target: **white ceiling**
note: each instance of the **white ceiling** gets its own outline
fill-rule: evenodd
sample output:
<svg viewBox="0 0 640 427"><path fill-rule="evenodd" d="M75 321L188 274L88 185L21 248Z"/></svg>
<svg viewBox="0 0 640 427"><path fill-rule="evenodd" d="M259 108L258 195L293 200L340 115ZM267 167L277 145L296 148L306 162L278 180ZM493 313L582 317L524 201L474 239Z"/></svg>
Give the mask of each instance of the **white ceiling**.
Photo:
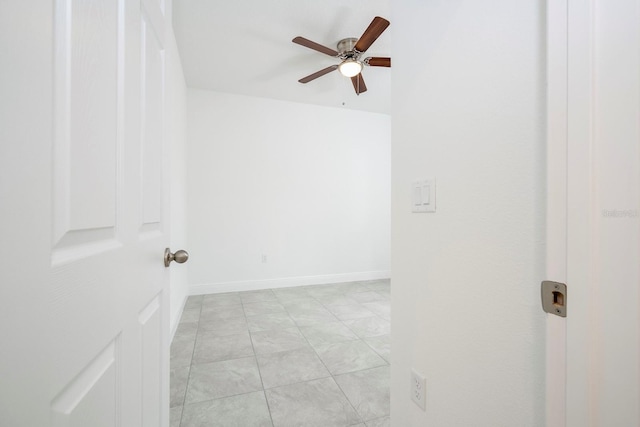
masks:
<svg viewBox="0 0 640 427"><path fill-rule="evenodd" d="M366 67L362 72L368 91L357 97L350 80L335 71L306 84L297 83L299 79L334 64L338 64L339 60L291 42L294 37L301 36L334 49L339 40L348 37L359 38L375 16L389 18L390 0L174 0L174 29L188 87L246 95L389 114L390 110L391 69L383 67ZM369 49L365 56L391 56L390 36L394 26L392 21L390 26Z"/></svg>

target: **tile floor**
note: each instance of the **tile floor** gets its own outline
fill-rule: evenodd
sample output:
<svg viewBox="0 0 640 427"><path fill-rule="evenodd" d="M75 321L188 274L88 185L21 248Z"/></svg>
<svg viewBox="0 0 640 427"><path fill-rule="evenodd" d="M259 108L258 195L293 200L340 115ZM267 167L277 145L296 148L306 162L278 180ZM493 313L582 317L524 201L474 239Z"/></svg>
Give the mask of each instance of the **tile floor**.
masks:
<svg viewBox="0 0 640 427"><path fill-rule="evenodd" d="M327 427L336 426L378 427L389 426L390 285L388 280L381 280L218 294L189 297L171 347L171 427L220 426L228 427L273 426Z"/></svg>

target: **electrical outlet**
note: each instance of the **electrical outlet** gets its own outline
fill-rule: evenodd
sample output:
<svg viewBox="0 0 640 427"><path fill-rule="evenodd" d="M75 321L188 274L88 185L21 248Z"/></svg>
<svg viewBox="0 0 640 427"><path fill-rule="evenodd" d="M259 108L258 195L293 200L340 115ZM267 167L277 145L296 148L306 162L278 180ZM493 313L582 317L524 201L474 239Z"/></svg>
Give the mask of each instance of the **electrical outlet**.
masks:
<svg viewBox="0 0 640 427"><path fill-rule="evenodd" d="M426 378L412 369L411 372L411 377L410 390L411 398L422 410L426 409Z"/></svg>
<svg viewBox="0 0 640 427"><path fill-rule="evenodd" d="M267 256L266 254L262 254L262 255L261 259L262 263L267 263Z"/></svg>

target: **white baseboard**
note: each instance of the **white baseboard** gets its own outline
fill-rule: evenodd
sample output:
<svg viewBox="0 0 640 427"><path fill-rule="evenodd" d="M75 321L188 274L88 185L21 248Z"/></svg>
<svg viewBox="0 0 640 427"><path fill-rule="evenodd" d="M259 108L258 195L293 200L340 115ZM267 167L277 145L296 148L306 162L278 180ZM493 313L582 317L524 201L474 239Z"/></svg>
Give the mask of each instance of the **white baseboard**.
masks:
<svg viewBox="0 0 640 427"><path fill-rule="evenodd" d="M283 288L299 286L337 283L358 281L377 280L386 279L390 278L390 271L376 271L310 276L304 276L259 280L210 283L189 285L189 295L197 295L230 292L258 290L276 288Z"/></svg>

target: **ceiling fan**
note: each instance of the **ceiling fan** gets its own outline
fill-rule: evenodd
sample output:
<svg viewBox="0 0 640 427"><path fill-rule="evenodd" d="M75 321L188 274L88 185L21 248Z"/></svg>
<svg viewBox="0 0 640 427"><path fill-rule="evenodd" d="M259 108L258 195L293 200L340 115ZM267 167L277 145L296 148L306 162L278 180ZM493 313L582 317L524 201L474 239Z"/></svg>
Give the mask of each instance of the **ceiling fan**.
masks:
<svg viewBox="0 0 640 427"><path fill-rule="evenodd" d="M367 90L361 72L364 65L370 66L387 67L391 67L391 58L387 57L369 57L361 59L363 54L387 28L390 24L389 20L379 17L375 17L359 39L353 38L347 38L340 40L337 44L337 50L332 49L299 36L291 40L295 43L339 59L343 62L339 64L330 66L314 73L299 80L300 83L307 83L337 69L345 76L351 78L357 96Z"/></svg>

